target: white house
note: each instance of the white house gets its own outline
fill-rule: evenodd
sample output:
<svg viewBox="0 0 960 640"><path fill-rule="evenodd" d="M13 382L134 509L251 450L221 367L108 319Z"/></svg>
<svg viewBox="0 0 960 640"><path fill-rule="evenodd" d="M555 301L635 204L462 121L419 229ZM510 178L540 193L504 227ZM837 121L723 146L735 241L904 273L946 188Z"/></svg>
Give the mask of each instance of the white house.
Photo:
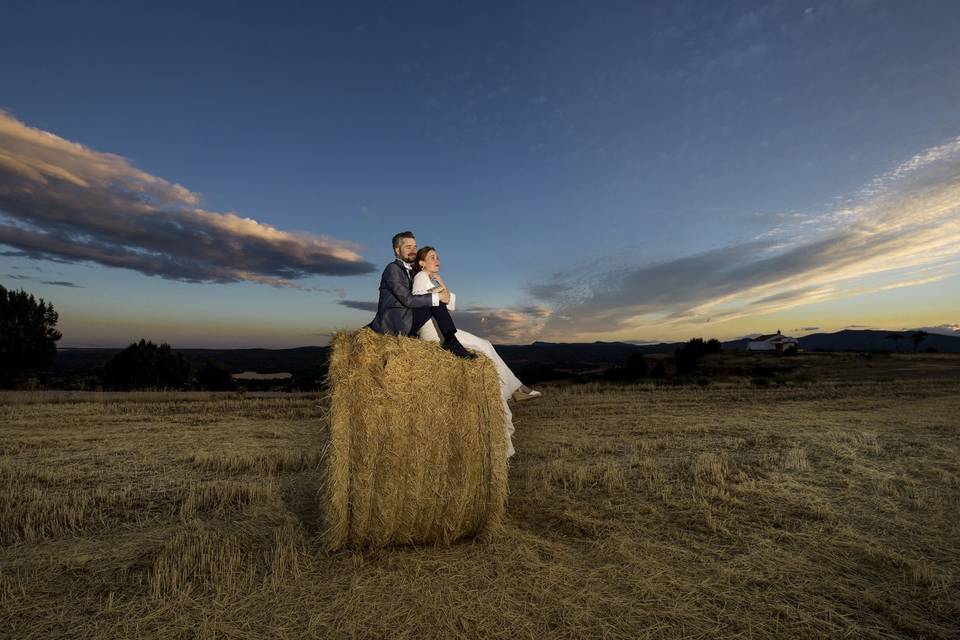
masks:
<svg viewBox="0 0 960 640"><path fill-rule="evenodd" d="M747 350L756 351L776 351L781 352L791 346L793 346L799 349L799 343L797 339L782 335L779 329L777 333L757 336L750 341L747 346Z"/></svg>

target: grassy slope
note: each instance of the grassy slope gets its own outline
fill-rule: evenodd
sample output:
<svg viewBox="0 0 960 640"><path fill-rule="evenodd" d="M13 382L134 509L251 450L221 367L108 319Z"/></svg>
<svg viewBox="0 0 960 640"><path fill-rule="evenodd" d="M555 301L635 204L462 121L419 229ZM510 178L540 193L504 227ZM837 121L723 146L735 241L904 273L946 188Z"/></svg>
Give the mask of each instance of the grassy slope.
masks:
<svg viewBox="0 0 960 640"><path fill-rule="evenodd" d="M551 388L549 398L515 407L517 456L512 463L508 528L494 544L324 554L316 543L324 409L309 395L240 398L199 394L7 394L0 397L0 624L15 637L351 637L730 637L956 637L960 632L960 526L960 381L958 361L937 361L937 378L925 381L914 365L908 380L876 382L863 372L798 386L756 388L734 382L706 388L590 386ZM848 358L837 366L863 366Z"/></svg>

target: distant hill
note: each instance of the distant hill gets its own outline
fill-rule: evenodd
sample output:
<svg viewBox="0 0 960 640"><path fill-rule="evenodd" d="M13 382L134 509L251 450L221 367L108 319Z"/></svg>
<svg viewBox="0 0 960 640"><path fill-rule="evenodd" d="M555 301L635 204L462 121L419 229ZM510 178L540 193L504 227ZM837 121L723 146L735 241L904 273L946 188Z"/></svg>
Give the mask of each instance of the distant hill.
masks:
<svg viewBox="0 0 960 640"><path fill-rule="evenodd" d="M504 360L510 364L540 365L545 364L561 367L573 364L590 363L599 365L622 364L633 352L652 353L671 352L682 343L663 343L655 345L638 345L622 342L564 343L557 343L537 341L529 345L496 345L496 350Z"/></svg>
<svg viewBox="0 0 960 640"><path fill-rule="evenodd" d="M233 372L256 371L263 373L288 372L295 370L310 370L326 365L329 347L299 347L288 349L178 349L193 367L199 367L208 360L222 363ZM79 373L102 369L111 358L122 350L118 348L106 349L67 348L59 350L53 362L46 368L63 373Z"/></svg>
<svg viewBox="0 0 960 640"><path fill-rule="evenodd" d="M899 341L899 350L905 352L913 352L913 343L909 336L912 331L844 330L837 332L812 334L798 339L802 350L853 351L896 351L896 343L886 337L892 334L898 334L905 337ZM943 353L960 353L960 337L931 333L919 345L920 352L933 347Z"/></svg>
<svg viewBox="0 0 960 640"><path fill-rule="evenodd" d="M523 371L531 380L546 379L560 372L576 373L593 369L601 369L624 363L631 353L639 352L644 354L671 353L684 343L678 342L639 345L621 342L561 343L539 341L528 345L497 345L497 350L507 363L519 374ZM325 369L329 347L301 347L289 349L178 349L195 368L209 360L221 362L232 372L251 371L270 373L299 371L319 377ZM908 332L865 330L845 330L833 333L818 333L799 338L801 349L808 351L895 351L896 344L886 337L896 332L904 336L899 345L901 352L912 352L913 345ZM66 374L93 373L101 369L121 349L61 349L52 363L44 370L51 373ZM930 333L920 346L921 351L931 347L942 353L960 353L960 337ZM749 337L721 343L725 351L746 350Z"/></svg>

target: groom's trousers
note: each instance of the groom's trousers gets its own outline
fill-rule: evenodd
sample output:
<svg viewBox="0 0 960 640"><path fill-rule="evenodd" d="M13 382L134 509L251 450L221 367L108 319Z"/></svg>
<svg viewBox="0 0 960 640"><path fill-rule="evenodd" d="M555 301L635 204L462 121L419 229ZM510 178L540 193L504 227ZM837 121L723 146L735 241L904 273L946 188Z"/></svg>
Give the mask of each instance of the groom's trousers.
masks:
<svg viewBox="0 0 960 640"><path fill-rule="evenodd" d="M416 307L412 309L413 315L412 329L408 335L412 337L417 336L421 327L432 318L437 321L440 334L445 338L456 331L456 327L445 303L442 303L437 306L423 307Z"/></svg>

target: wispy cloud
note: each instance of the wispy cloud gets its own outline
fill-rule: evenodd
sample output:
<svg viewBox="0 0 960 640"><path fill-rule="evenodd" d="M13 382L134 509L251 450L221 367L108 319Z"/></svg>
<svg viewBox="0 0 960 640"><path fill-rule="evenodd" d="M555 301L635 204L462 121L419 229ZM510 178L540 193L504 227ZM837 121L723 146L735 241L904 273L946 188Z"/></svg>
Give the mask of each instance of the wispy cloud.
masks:
<svg viewBox="0 0 960 640"><path fill-rule="evenodd" d="M938 275L922 278L906 280L887 284L876 288L875 291L881 291L906 287L917 286L940 281L954 274L947 273Z"/></svg>
<svg viewBox="0 0 960 640"><path fill-rule="evenodd" d="M954 323L952 324L945 324L933 326L919 327L915 330L921 330L936 334L960 337L960 324Z"/></svg>
<svg viewBox="0 0 960 640"><path fill-rule="evenodd" d="M469 306L452 313L458 330L464 330L487 339L495 343L510 343L514 344L531 342L540 334L551 313L547 307L536 305L523 305L507 308L500 308L477 306ZM339 300L339 304L345 307L375 314L378 306L376 302L353 300Z"/></svg>
<svg viewBox="0 0 960 640"><path fill-rule="evenodd" d="M829 211L810 217L792 215L777 222L777 234L763 234L741 243L664 262L617 269L593 277L590 283L565 274L527 287L530 294L556 307L545 329L547 335L571 337L581 334L643 332L667 325L699 325L766 313L848 296L934 282L956 274L955 264L960 252L960 137L922 152L872 182L849 199Z"/></svg>
<svg viewBox="0 0 960 640"><path fill-rule="evenodd" d="M76 283L67 281L41 280L40 283L53 286L59 286L73 288L84 288L84 286ZM30 276L19 274L6 274L6 277L15 280L29 280L33 281L38 279L37 278Z"/></svg>
<svg viewBox="0 0 960 640"><path fill-rule="evenodd" d="M525 305L505 309L485 307L469 307L455 313L455 318L458 328L483 337L494 343L521 344L532 342L541 334L551 314L548 308L536 305Z"/></svg>
<svg viewBox="0 0 960 640"><path fill-rule="evenodd" d="M7 254L65 262L86 262L134 270L149 275L191 282L256 282L277 286L294 286L293 281L313 275L349 275L373 272L374 266L362 258L356 245L329 237L283 231L245 216L203 210L198 193L137 169L121 156L96 151L27 125L0 110L0 243L16 250Z"/></svg>
<svg viewBox="0 0 960 640"><path fill-rule="evenodd" d="M378 306L377 302L364 301L344 299L337 302L343 306L351 309L373 313L376 313Z"/></svg>

